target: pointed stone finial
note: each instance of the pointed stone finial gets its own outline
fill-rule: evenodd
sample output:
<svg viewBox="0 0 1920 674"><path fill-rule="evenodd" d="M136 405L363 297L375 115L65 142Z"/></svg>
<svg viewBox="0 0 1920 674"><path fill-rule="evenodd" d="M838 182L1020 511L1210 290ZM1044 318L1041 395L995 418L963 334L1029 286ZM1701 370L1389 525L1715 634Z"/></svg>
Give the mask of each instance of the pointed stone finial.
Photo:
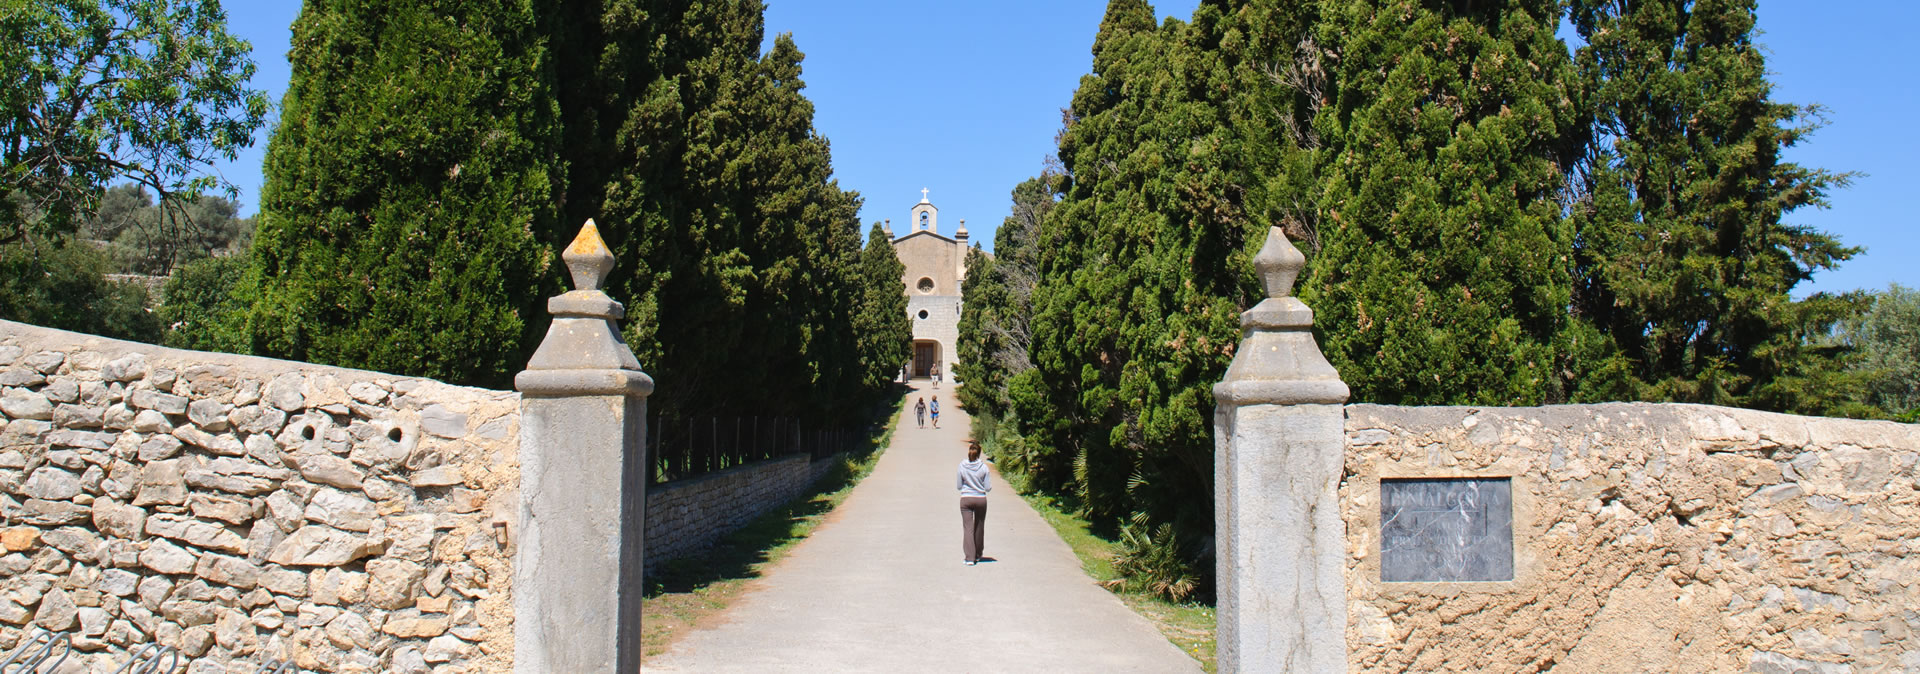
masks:
<svg viewBox="0 0 1920 674"><path fill-rule="evenodd" d="M598 232L595 222L589 218L562 256L563 261L567 264L576 290L598 290L614 263L614 259Z"/></svg>
<svg viewBox="0 0 1920 674"><path fill-rule="evenodd" d="M1294 285L1305 264L1304 254L1291 244L1279 226L1270 227L1266 242L1253 259L1255 269L1260 278L1269 297L1277 298L1290 296Z"/></svg>

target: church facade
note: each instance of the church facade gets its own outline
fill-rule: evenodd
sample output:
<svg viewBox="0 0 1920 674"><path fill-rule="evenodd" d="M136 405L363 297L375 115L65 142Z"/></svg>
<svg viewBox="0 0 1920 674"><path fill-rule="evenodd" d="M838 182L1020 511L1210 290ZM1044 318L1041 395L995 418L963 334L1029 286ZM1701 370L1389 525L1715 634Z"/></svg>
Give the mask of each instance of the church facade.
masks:
<svg viewBox="0 0 1920 674"><path fill-rule="evenodd" d="M922 190L924 198L911 209L907 233L893 239L893 246L905 270L903 277L913 335L912 359L908 365L910 378L927 377L934 363L939 363L945 381L952 381L962 300L961 285L966 273L965 263L970 240L963 219L950 237L939 233L939 211L926 197L927 190Z"/></svg>

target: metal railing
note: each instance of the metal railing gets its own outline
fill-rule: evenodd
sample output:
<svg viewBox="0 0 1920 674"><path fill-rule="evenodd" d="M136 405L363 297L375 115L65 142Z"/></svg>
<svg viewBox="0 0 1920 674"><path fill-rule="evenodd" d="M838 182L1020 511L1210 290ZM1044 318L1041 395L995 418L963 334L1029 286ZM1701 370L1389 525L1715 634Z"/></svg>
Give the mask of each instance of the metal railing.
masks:
<svg viewBox="0 0 1920 674"><path fill-rule="evenodd" d="M657 484L716 472L758 461L805 453L816 460L853 448L867 436L863 431L841 427L813 426L796 417L726 416L655 417L648 419L646 443L650 466L650 483Z"/></svg>

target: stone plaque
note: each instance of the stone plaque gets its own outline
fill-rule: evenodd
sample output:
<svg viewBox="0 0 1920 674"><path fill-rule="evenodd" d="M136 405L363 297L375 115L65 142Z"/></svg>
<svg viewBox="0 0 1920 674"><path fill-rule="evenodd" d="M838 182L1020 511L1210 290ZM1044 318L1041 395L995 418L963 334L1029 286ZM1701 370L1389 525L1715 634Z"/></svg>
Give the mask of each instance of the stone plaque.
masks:
<svg viewBox="0 0 1920 674"><path fill-rule="evenodd" d="M1381 580L1387 582L1450 582L1509 581L1513 579L1512 493L1510 478L1446 478L1438 479L1383 479L1380 484L1381 514L1380 524Z"/></svg>

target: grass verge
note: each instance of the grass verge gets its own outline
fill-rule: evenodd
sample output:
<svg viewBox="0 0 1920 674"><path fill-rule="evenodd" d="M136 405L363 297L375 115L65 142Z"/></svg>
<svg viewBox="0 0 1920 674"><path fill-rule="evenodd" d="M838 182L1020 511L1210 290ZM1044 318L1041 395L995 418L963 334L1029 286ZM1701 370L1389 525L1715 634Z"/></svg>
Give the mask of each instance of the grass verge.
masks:
<svg viewBox="0 0 1920 674"><path fill-rule="evenodd" d="M1144 594L1117 590L1113 593L1135 612L1153 622L1166 638L1200 663L1207 673L1216 672L1215 641L1216 618L1214 606L1195 602L1175 603ZM1115 543L1091 533L1087 522L1072 514L1053 498L1042 494L1023 493L1022 497L1050 524L1080 559L1084 571L1103 586L1113 590L1119 585L1120 578L1113 566Z"/></svg>
<svg viewBox="0 0 1920 674"><path fill-rule="evenodd" d="M872 469L889 443L899 418L902 397L886 410L884 429L865 445L839 457L837 464L815 484L812 491L756 519L743 528L724 537L705 553L662 563L647 579L647 591L642 600L643 658L664 653L680 637L714 618L745 592L748 581L759 576L814 531Z"/></svg>

